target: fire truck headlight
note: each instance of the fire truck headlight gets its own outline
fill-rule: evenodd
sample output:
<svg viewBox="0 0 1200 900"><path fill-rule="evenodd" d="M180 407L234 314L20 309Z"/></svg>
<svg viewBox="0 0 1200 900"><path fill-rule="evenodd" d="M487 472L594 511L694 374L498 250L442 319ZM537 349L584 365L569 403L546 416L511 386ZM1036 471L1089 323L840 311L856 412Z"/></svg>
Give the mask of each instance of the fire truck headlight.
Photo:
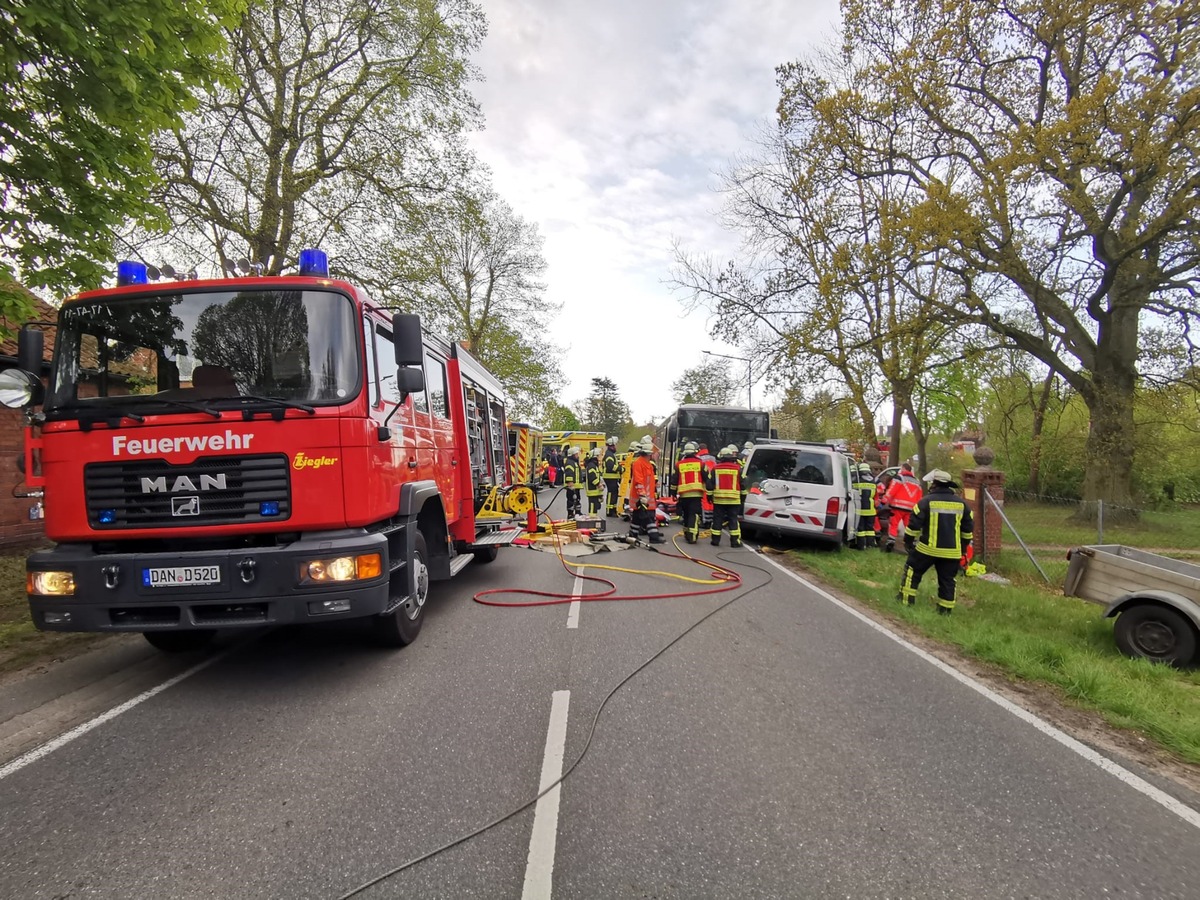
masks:
<svg viewBox="0 0 1200 900"><path fill-rule="evenodd" d="M382 572L382 558L380 553L372 553L352 557L348 556L313 560L303 563L301 567L301 582L336 582L371 579L379 576Z"/></svg>
<svg viewBox="0 0 1200 900"><path fill-rule="evenodd" d="M73 596L75 591L74 573L66 571L29 571L27 575L27 593L31 595L48 596Z"/></svg>

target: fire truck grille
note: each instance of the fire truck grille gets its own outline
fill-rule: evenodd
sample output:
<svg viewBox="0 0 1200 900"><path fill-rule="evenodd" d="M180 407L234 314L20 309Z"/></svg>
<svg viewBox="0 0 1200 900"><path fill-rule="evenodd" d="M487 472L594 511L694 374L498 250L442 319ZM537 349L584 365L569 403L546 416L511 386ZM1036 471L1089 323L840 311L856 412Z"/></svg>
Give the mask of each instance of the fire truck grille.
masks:
<svg viewBox="0 0 1200 900"><path fill-rule="evenodd" d="M84 471L88 517L93 530L188 527L284 520L290 516L290 477L287 457L282 455L204 457L185 465L173 465L162 459L87 464Z"/></svg>

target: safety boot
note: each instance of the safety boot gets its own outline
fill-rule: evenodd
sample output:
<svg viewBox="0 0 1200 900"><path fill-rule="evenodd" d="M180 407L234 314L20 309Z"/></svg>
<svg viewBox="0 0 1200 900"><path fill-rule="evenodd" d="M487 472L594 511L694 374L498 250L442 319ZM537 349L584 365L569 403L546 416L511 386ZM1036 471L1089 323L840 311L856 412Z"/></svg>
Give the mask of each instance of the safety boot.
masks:
<svg viewBox="0 0 1200 900"><path fill-rule="evenodd" d="M711 540L711 545L715 547L719 547L721 542L719 538L715 538Z"/></svg>
<svg viewBox="0 0 1200 900"><path fill-rule="evenodd" d="M947 616L952 614L952 608L940 605L938 605L937 610L938 614Z"/></svg>

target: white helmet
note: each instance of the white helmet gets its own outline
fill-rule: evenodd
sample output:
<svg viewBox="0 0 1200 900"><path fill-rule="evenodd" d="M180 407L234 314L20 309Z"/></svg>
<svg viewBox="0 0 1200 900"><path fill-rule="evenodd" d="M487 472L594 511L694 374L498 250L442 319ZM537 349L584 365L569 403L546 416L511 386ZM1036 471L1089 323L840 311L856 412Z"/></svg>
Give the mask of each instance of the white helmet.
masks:
<svg viewBox="0 0 1200 900"><path fill-rule="evenodd" d="M641 451L646 454L652 454L654 450L654 446L652 440L644 440L641 444Z"/></svg>
<svg viewBox="0 0 1200 900"><path fill-rule="evenodd" d="M735 445L728 445L721 448L718 453L718 458L723 459L729 459L737 456L737 449Z"/></svg>
<svg viewBox="0 0 1200 900"><path fill-rule="evenodd" d="M569 448L568 456L578 456L581 452L581 448L578 446L573 446Z"/></svg>
<svg viewBox="0 0 1200 900"><path fill-rule="evenodd" d="M614 435L607 438L607 445L614 446L614 447L618 444L618 440L619 440L617 436Z"/></svg>
<svg viewBox="0 0 1200 900"><path fill-rule="evenodd" d="M698 445L695 443L690 441L685 443L682 449L684 454L692 453L696 453L698 449Z"/></svg>
<svg viewBox="0 0 1200 900"><path fill-rule="evenodd" d="M598 447L591 449L589 456L592 458L599 458L603 455L603 451Z"/></svg>
<svg viewBox="0 0 1200 900"><path fill-rule="evenodd" d="M754 442L747 440L743 446L743 450L752 450L755 446Z"/></svg>
<svg viewBox="0 0 1200 900"><path fill-rule="evenodd" d="M639 441L643 444L653 444L653 439L651 435L648 434L643 436Z"/></svg>

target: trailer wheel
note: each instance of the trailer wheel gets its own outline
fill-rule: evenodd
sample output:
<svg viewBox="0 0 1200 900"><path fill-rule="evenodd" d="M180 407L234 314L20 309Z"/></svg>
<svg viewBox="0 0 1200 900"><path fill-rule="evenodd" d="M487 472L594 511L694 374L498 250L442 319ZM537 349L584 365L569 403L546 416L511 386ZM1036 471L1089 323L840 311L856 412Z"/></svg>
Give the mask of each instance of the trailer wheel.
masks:
<svg viewBox="0 0 1200 900"><path fill-rule="evenodd" d="M1115 642L1122 652L1131 657L1166 663L1176 667L1187 666L1196 655L1197 638L1196 631L1188 620L1180 613L1168 607L1156 604L1142 604L1127 609L1119 614L1114 629Z"/></svg>
<svg viewBox="0 0 1200 900"><path fill-rule="evenodd" d="M202 630L143 632L143 636L150 645L160 651L168 653L180 653L196 651L205 648L213 639L216 634L215 630Z"/></svg>
<svg viewBox="0 0 1200 900"><path fill-rule="evenodd" d="M498 557L499 547L495 545L473 549L474 561L481 563L489 563L494 561Z"/></svg>
<svg viewBox="0 0 1200 900"><path fill-rule="evenodd" d="M429 587L426 542L423 534L418 531L415 537L415 550L411 561L415 582L415 595L409 596L407 592L407 569L402 569L392 576L389 589L393 600L403 597L403 602L391 613L378 618L375 623L376 636L387 646L402 647L414 641L421 630Z"/></svg>

